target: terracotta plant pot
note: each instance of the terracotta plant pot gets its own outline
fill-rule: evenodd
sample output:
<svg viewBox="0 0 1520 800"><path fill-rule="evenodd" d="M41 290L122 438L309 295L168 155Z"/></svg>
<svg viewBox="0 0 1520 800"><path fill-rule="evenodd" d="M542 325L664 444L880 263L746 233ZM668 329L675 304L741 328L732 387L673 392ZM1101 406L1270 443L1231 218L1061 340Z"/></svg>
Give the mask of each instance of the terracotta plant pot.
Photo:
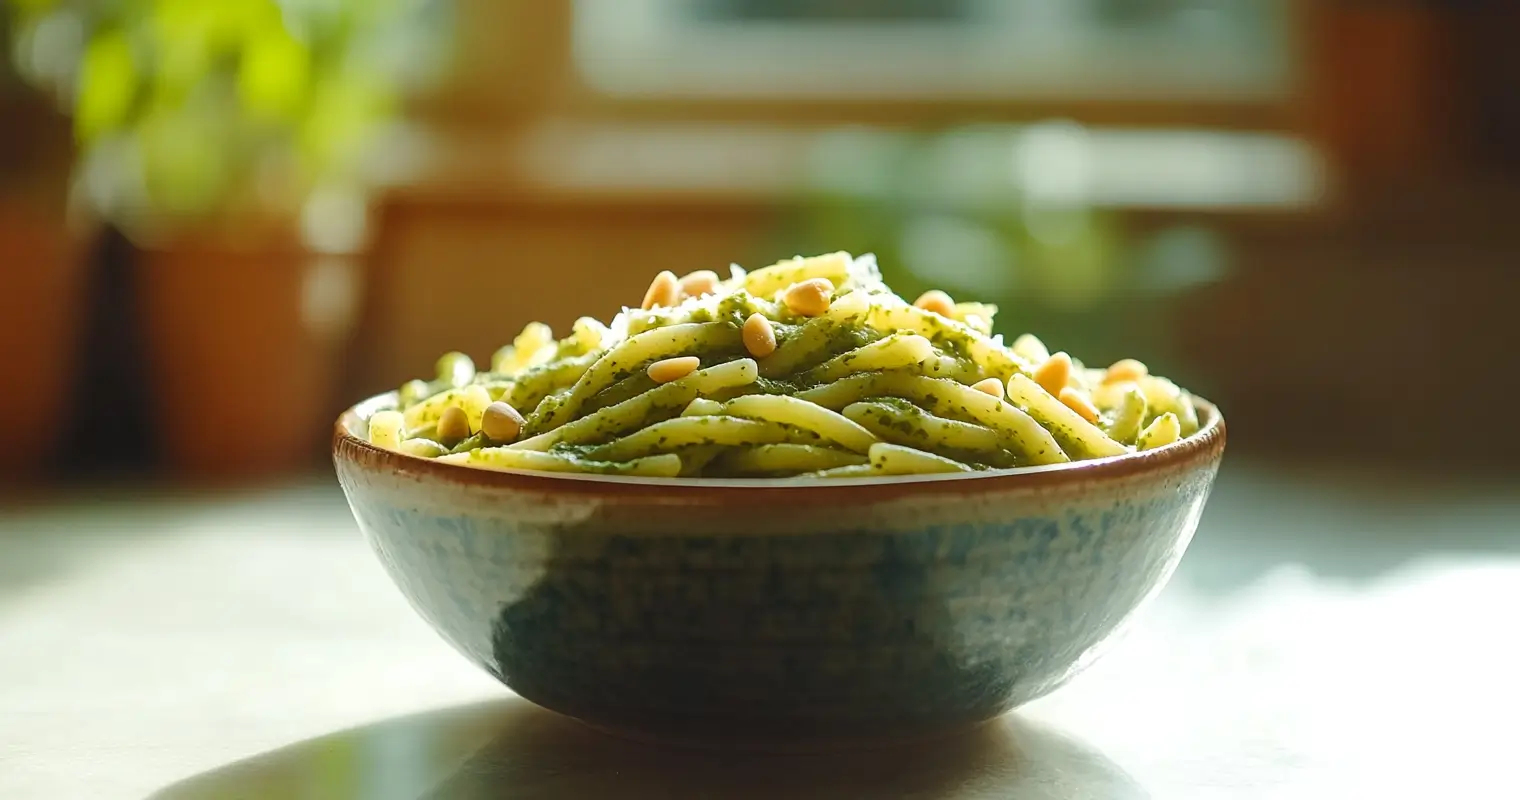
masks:
<svg viewBox="0 0 1520 800"><path fill-rule="evenodd" d="M66 225L61 215L45 216L0 204L0 276L4 282L0 295L0 353L4 353L4 381L0 393L0 420L6 421L7 441L0 449L0 481L37 480L52 461L49 452L59 444L66 429L66 395L73 373L83 305L84 256L87 238Z"/></svg>
<svg viewBox="0 0 1520 800"><path fill-rule="evenodd" d="M357 265L354 256L317 255L283 236L251 241L181 238L164 247L143 251L140 286L154 401L165 454L172 468L187 478L218 481L273 477L319 463L324 451L323 430L338 407L339 360L347 334L350 302L340 298Z"/></svg>

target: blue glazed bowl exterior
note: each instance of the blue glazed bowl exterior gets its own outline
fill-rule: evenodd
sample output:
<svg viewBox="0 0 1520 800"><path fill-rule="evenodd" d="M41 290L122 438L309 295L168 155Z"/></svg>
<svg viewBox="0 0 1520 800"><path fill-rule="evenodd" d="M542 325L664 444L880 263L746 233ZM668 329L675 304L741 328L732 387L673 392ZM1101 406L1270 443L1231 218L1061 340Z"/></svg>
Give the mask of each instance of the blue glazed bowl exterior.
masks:
<svg viewBox="0 0 1520 800"><path fill-rule="evenodd" d="M928 734L981 722L1056 689L1085 667L1172 574L1196 528L1225 446L1223 420L1204 403L1205 427L1193 437L1163 449L1099 461L999 474L808 483L776 481L657 481L484 471L423 460L374 448L353 435L379 398L344 415L335 438L335 464L356 518L389 573L419 613L457 650L532 702L603 727L643 736L893 738Z"/></svg>

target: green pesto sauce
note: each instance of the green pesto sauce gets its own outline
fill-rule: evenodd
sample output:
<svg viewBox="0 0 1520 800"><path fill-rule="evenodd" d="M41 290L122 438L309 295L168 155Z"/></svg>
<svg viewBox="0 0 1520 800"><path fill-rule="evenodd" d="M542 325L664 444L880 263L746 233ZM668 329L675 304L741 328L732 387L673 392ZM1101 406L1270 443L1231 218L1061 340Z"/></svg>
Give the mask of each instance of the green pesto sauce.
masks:
<svg viewBox="0 0 1520 800"><path fill-rule="evenodd" d="M625 401L657 387L658 383L648 377L647 372L637 372L607 387L590 398L582 410L584 416L596 411Z"/></svg>
<svg viewBox="0 0 1520 800"><path fill-rule="evenodd" d="M972 361L969 349L969 338L962 333L950 329L941 322L935 321L933 325L933 330L929 338L930 342L939 350L964 362Z"/></svg>
<svg viewBox="0 0 1520 800"><path fill-rule="evenodd" d="M540 432L548 419L563 405L572 390L568 388L547 395L540 401L528 416L525 431L525 435L533 435Z"/></svg>
<svg viewBox="0 0 1520 800"><path fill-rule="evenodd" d="M889 411L873 409L871 416L866 419L880 432L896 434L900 437L912 436L916 434L921 437L926 437L926 433L920 429L916 429L908 419L895 415Z"/></svg>
<svg viewBox="0 0 1520 800"><path fill-rule="evenodd" d="M922 413L922 410L905 398L895 397L881 397L871 401L886 406L903 413L912 414Z"/></svg>
<svg viewBox="0 0 1520 800"><path fill-rule="evenodd" d="M758 377L755 382L751 385L757 394L774 395L782 395L791 394L797 392L797 387L791 383L784 380L761 377Z"/></svg>
<svg viewBox="0 0 1520 800"><path fill-rule="evenodd" d="M884 337L874 329L861 325L853 325L835 324L830 327L827 339L828 343L827 348L830 353L840 353L867 345Z"/></svg>
<svg viewBox="0 0 1520 800"><path fill-rule="evenodd" d="M448 448L448 452L454 454L461 453L492 445L491 440L482 433L476 433L461 441L452 448Z"/></svg>
<svg viewBox="0 0 1520 800"><path fill-rule="evenodd" d="M715 321L722 321L737 326L742 326L745 320L752 314L759 310L759 306L754 297L744 290L738 290L719 302L713 315Z"/></svg>
<svg viewBox="0 0 1520 800"><path fill-rule="evenodd" d="M796 335L802 326L778 322L772 320L772 328L777 342L778 348L783 344Z"/></svg>

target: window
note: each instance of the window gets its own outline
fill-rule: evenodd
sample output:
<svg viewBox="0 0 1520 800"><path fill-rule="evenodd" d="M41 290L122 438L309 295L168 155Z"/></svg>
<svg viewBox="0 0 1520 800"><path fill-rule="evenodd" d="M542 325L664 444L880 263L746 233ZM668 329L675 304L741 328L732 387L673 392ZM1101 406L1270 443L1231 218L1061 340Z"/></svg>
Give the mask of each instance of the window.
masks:
<svg viewBox="0 0 1520 800"><path fill-rule="evenodd" d="M611 96L678 98L842 97L888 99L1043 99L1274 102L1291 93L1291 0L795 0L575 0L574 61L592 89Z"/></svg>

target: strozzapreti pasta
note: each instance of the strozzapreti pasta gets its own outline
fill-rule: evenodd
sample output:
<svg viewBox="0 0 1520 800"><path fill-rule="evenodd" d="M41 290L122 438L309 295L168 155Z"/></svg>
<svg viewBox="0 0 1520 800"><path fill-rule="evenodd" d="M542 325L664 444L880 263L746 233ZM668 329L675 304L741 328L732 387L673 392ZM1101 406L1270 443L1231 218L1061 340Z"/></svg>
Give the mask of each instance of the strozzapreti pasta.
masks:
<svg viewBox="0 0 1520 800"><path fill-rule="evenodd" d="M435 381L411 381L398 391L395 407L378 411L368 419L368 440L379 446L438 461L485 468L669 477L785 477L842 478L1005 469L1109 457L1170 444L1197 431L1198 417L1191 395L1131 358L1094 370L1027 333L1008 345L991 332L995 306L958 302L935 290L910 303L884 285L873 257L839 253L787 260L749 273L735 266L727 280L705 270L680 278L666 271L654 279L639 309L624 308L608 325L584 316L559 340L543 323L531 323L480 372L464 354L441 357Z"/></svg>

